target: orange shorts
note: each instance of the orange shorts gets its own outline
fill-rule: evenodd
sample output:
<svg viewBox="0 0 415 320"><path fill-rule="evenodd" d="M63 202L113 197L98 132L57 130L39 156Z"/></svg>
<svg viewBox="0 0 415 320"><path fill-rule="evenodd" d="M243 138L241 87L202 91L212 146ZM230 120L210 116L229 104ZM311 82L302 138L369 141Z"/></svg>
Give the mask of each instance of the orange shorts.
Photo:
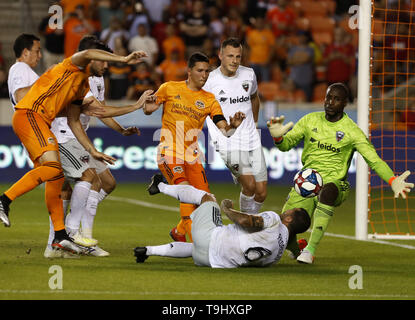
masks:
<svg viewBox="0 0 415 320"><path fill-rule="evenodd" d="M186 181L191 185L198 189L208 192L210 192L209 185L207 180L205 171L202 164L198 161L191 163L182 160L176 163L175 158L167 157L158 157L158 166L161 172L167 180L169 184L173 185Z"/></svg>
<svg viewBox="0 0 415 320"><path fill-rule="evenodd" d="M45 151L55 151L59 154L59 150L57 140L53 133L52 133L48 124L39 114L26 109L18 109L13 113L12 124L15 133L27 150L32 161L35 162Z"/></svg>

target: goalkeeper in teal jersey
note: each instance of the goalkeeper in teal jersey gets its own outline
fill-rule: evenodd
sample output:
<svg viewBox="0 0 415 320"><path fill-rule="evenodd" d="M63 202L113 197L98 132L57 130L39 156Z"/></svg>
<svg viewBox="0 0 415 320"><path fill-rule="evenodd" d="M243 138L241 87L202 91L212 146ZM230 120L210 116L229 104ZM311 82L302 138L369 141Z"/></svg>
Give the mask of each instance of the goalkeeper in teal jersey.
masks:
<svg viewBox="0 0 415 320"><path fill-rule="evenodd" d="M407 171L400 176L396 177L391 169L378 155L375 149L360 128L343 111L347 104L349 92L346 86L341 83L334 83L327 90L324 105L324 112L313 112L300 119L295 126L292 122L283 125L284 116L273 118L267 123L270 133L278 149L282 151L288 151L303 140L304 144L302 159L303 168L311 168L317 170L323 178L323 187L318 197L310 198L305 198L301 196L292 188L282 211L294 208L304 208L310 216L314 216L312 232L307 246L300 252L297 243L296 238L290 239L287 247L299 262L311 264L313 262L316 249L326 230L334 212L334 208L342 204L348 197L350 186L347 180L347 174L354 152L358 151L369 165L382 179L390 184L396 198L400 195L404 198L414 185L405 181L411 172Z"/></svg>

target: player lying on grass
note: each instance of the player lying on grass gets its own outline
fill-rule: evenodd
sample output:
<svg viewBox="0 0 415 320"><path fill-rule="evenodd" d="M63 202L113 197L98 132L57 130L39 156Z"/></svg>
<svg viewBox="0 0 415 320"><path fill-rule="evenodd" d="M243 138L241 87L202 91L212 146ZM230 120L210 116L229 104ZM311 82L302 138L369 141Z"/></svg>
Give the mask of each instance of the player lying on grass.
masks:
<svg viewBox="0 0 415 320"><path fill-rule="evenodd" d="M148 189L151 196L160 192L175 198L182 202L195 204L199 206L191 215L193 243L175 242L157 246L138 247L134 249L137 263L142 263L150 256L159 256L183 258L192 257L194 262L198 266L205 266L215 268L230 268L254 266L259 267L269 266L279 261L286 247L289 238L307 230L310 225L310 218L305 210L294 208L279 215L272 211L268 211L257 214L247 214L233 209L233 202L228 199L223 200L220 207L212 194L189 185L171 185L164 183L162 174L155 174ZM234 224L223 225L221 217L221 209Z"/></svg>
<svg viewBox="0 0 415 320"><path fill-rule="evenodd" d="M347 180L347 174L354 152L358 151L372 169L386 182L390 185L397 199L400 195L405 199L407 194L415 185L408 183L404 180L410 175L410 170L396 177L388 164L379 157L374 147L359 127L343 111L347 104L349 92L346 86L341 83L336 83L329 86L327 90L324 105L324 112L314 112L302 117L294 127L292 122L283 125L284 116L273 118L268 122L269 131L278 149L282 151L287 151L294 147L302 140L304 141L304 149L302 155L302 163L304 168L312 168L318 171L323 179L324 185L318 197L310 198L301 197L293 188L289 194L288 199L284 206L282 211L299 207L306 210L310 217L314 216L313 228L307 246L301 253L294 238L286 247L296 256L298 262L309 264L313 263L315 252L325 232L334 213L334 208L341 205L348 197L350 186ZM293 126L293 130L288 131Z"/></svg>

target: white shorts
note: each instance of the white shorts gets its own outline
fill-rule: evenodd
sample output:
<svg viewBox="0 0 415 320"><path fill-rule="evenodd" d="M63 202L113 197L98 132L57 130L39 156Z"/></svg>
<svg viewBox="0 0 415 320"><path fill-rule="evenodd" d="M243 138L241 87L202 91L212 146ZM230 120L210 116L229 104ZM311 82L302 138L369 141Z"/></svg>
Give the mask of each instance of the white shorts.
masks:
<svg viewBox="0 0 415 320"><path fill-rule="evenodd" d="M211 266L209 260L209 246L212 233L214 229L223 225L219 206L216 202L208 201L200 205L190 216L192 220L192 235L193 243L192 256L195 264L199 266Z"/></svg>
<svg viewBox="0 0 415 320"><path fill-rule="evenodd" d="M85 170L92 168L96 170L97 174L99 174L106 170L108 167L103 161L99 161L92 157L76 139L72 139L64 143L59 144L59 149L61 162L65 177L68 178L76 179L80 178Z"/></svg>
<svg viewBox="0 0 415 320"><path fill-rule="evenodd" d="M230 171L232 175L234 182L238 184L238 178L242 175L254 175L256 182L260 182L267 181L268 174L266 165L265 158L262 147L258 148L250 151L233 150L229 151L219 151L221 157Z"/></svg>

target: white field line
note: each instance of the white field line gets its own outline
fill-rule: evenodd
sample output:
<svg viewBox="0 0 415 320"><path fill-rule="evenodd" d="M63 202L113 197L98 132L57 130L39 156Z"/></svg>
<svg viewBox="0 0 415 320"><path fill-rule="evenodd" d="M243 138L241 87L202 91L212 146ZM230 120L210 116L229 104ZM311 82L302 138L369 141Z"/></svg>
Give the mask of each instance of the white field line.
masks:
<svg viewBox="0 0 415 320"><path fill-rule="evenodd" d="M415 295L387 294L357 294L325 293L263 293L241 292L196 292L192 291L188 292L151 291L121 291L77 290L69 290L60 289L56 290L0 290L0 294L73 294L96 295L117 295L140 296L187 296L185 297L194 296L229 296L252 297L265 297L269 298L276 297L330 297L337 298L341 297L346 298L374 298L372 299L389 298L404 298L411 299L415 298Z"/></svg>
<svg viewBox="0 0 415 320"><path fill-rule="evenodd" d="M179 208L177 207L166 206L144 201L133 199L121 197L108 196L107 199L110 200L130 203L131 204L137 205L150 208L154 208L168 211L179 212ZM353 236L344 235L340 234L329 233L325 233L326 237L327 236L346 239L348 240L363 241L371 243L394 246L412 250L415 250L415 246L386 241L380 240L358 240ZM227 217L222 217L225 218Z"/></svg>

